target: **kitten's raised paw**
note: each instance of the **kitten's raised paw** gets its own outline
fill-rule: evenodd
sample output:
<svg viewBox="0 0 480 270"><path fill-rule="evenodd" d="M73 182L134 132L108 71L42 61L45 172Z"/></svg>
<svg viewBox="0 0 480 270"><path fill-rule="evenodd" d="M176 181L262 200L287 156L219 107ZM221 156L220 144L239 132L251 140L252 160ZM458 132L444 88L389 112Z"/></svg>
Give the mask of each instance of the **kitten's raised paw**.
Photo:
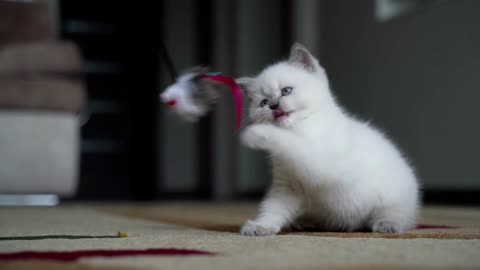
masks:
<svg viewBox="0 0 480 270"><path fill-rule="evenodd" d="M242 227L240 232L242 235L249 236L268 236L277 234L280 230L280 228L278 227L261 224L258 223L254 221L248 220Z"/></svg>
<svg viewBox="0 0 480 270"><path fill-rule="evenodd" d="M401 226L398 224L394 222L388 221L377 221L379 222L375 222L372 226L372 230L373 232L384 233L401 233L402 231Z"/></svg>
<svg viewBox="0 0 480 270"><path fill-rule="evenodd" d="M269 136L271 128L270 126L261 124L256 124L246 128L241 135L241 140L244 145L250 148L255 149L260 149L267 150L269 143Z"/></svg>

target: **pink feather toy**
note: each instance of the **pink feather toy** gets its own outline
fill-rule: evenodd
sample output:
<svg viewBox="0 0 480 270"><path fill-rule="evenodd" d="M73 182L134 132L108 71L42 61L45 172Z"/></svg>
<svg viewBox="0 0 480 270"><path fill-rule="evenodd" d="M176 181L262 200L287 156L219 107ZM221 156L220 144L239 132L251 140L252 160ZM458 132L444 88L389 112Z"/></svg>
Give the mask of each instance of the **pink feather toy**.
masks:
<svg viewBox="0 0 480 270"><path fill-rule="evenodd" d="M237 128L240 128L241 113L242 105L242 98L241 91L239 86L232 77L221 75L217 73L208 73L203 69L196 68L179 76L174 83L166 88L160 95L160 100L167 105L178 115L186 121L195 122L201 117L207 114L220 96L219 90L223 88L218 86L222 85L226 85L230 90L234 102L236 123Z"/></svg>

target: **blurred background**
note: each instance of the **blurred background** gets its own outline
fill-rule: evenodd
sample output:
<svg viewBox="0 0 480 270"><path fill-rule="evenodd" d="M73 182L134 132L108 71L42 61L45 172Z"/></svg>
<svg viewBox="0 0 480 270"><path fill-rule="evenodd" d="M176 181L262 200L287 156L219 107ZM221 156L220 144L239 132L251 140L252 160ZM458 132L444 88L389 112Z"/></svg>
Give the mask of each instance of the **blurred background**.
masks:
<svg viewBox="0 0 480 270"><path fill-rule="evenodd" d="M267 65L287 57L293 41L305 44L327 70L334 92L349 111L380 126L397 142L416 168L421 178L425 202L480 204L479 127L480 45L480 1L470 0L322 0L206 0L120 1L0 0L0 195L0 204L58 204L58 196L65 201L97 201L208 200L217 201L259 199L270 182L268 162L263 153L251 151L239 145L231 101L227 94L209 115L196 124L182 122L159 103L158 94L173 81L168 71L169 57L177 71L202 64L230 76L255 75Z"/></svg>

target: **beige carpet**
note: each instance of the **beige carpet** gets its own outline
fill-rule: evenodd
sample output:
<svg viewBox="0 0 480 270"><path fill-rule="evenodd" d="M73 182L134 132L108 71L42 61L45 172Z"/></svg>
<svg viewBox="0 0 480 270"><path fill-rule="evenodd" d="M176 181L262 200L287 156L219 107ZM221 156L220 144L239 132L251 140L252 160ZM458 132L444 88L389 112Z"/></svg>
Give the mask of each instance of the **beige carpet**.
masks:
<svg viewBox="0 0 480 270"><path fill-rule="evenodd" d="M202 204L184 203L182 204L150 205L139 207L128 205L109 207L107 206L98 208L109 213L114 213L119 215L186 226L213 231L234 232L238 232L242 223L247 219L254 217L256 213L256 204ZM421 224L442 225L447 225L457 228L443 229L419 229L400 234L376 233L343 233L321 232L286 232L282 234L292 235L329 236L349 238L424 238L447 239L480 239L480 213L479 209L463 209L443 207L430 207L423 209Z"/></svg>
<svg viewBox="0 0 480 270"><path fill-rule="evenodd" d="M0 252L8 252L32 250L136 249L157 248L186 248L218 252L216 256L171 257L161 256L142 256L118 258L92 258L82 259L74 263L27 261L0 262L0 269L90 269L94 270L125 269L325 269L480 269L480 213L479 209L425 208L423 222L432 224L458 226L458 229L433 229L408 232L412 237L392 239L380 235L366 234L362 235L354 234L330 235L318 232L305 234L293 233L269 237L241 237L236 231L244 218L253 216L255 209L253 205L230 205L170 204L166 205L95 205L67 206L52 208L0 208L0 236L20 236L54 234L99 235L125 231L130 237L111 239L58 239L10 241L0 241ZM437 237L442 234L449 237ZM437 235L431 238L428 234Z"/></svg>

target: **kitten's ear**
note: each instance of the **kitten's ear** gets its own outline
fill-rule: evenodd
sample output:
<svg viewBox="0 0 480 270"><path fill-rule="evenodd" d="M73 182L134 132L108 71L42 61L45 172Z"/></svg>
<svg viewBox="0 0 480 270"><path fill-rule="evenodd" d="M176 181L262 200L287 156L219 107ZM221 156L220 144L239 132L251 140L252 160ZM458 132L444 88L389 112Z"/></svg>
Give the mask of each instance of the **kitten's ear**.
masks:
<svg viewBox="0 0 480 270"><path fill-rule="evenodd" d="M248 77L243 77L235 79L235 82L239 85L241 89L243 94L250 99L249 91L250 91L251 86L255 80L254 78Z"/></svg>
<svg viewBox="0 0 480 270"><path fill-rule="evenodd" d="M235 82L242 88L248 88L255 79L250 77L243 77L235 79Z"/></svg>
<svg viewBox="0 0 480 270"><path fill-rule="evenodd" d="M306 70L310 72L314 72L318 70L319 68L319 64L317 59L312 55L310 53L304 46L299 43L296 43L291 47L289 59L289 62L297 64L301 66Z"/></svg>

